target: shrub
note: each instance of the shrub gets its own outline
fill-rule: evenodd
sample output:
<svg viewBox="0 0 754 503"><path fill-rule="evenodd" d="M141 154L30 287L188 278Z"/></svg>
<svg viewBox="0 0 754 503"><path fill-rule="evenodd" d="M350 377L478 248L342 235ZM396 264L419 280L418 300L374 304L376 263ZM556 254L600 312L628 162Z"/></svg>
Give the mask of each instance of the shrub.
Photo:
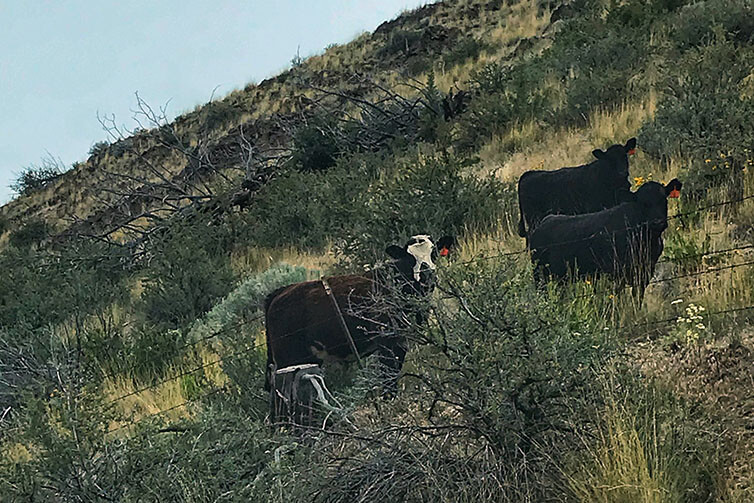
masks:
<svg viewBox="0 0 754 503"><path fill-rule="evenodd" d="M20 195L28 195L37 191L47 186L56 180L67 170L60 159L56 159L51 156L42 159L41 164L33 164L23 169L14 182L11 183L10 188Z"/></svg>
<svg viewBox="0 0 754 503"><path fill-rule="evenodd" d="M340 502L349 501L534 501L563 500L565 484L558 466L580 442L578 434L588 432L591 421L589 400L596 397L594 383L599 361L610 349L603 339L601 327L557 299L542 295L531 283L530 271L507 261L486 262L447 268L438 285L446 299L433 304L434 319L426 329L414 328L408 334L413 342L402 380L405 390L391 404L379 404L380 421L359 422L358 438L351 438L349 429L324 439L314 449L314 457L337 451L339 460L329 469L307 470L307 475L296 479L300 487L288 489L316 495L314 501ZM366 450L361 440L366 438L378 439Z"/></svg>
<svg viewBox="0 0 754 503"><path fill-rule="evenodd" d="M623 26L628 26L636 28L642 27L646 27L656 20L658 16L674 11L688 3L688 0L632 0L613 6L609 11L607 17L607 22L614 25Z"/></svg>
<svg viewBox="0 0 754 503"><path fill-rule="evenodd" d="M421 42L423 34L422 30L413 30L395 29L389 32L386 42L379 52L379 56L383 58L387 56L397 56L395 55L409 56L414 52Z"/></svg>
<svg viewBox="0 0 754 503"><path fill-rule="evenodd" d="M460 118L458 143L463 148L478 146L487 139L502 132L514 124L537 118L545 117L552 109L551 97L549 92L543 85L544 78L547 73L547 68L527 62L514 67L509 67L494 63L489 64L471 75L480 92L471 102L467 110Z"/></svg>
<svg viewBox="0 0 754 503"><path fill-rule="evenodd" d="M266 296L278 287L305 281L308 273L304 267L278 264L265 271L246 279L202 318L194 323L190 328L188 339L193 342L202 339L221 331L261 313L262 304ZM229 337L233 334L229 332Z"/></svg>
<svg viewBox="0 0 754 503"><path fill-rule="evenodd" d="M682 51L712 43L718 36L718 32L722 31L730 40L740 44L751 43L754 35L754 7L751 3L744 0L720 0L716 1L698 2L683 9L671 23L671 36L675 45Z"/></svg>
<svg viewBox="0 0 754 503"><path fill-rule="evenodd" d="M721 41L705 47L691 50L682 58L657 110L653 120L643 126L640 132L640 138L644 151L661 158L679 154L694 161L691 179L700 178L700 182L716 185L728 179L729 168L739 169L745 167L749 150L754 143L754 98L741 94L741 85L750 73L754 60L754 51L739 50L730 41ZM707 188L697 182L698 188ZM720 167L719 171L710 169Z"/></svg>
<svg viewBox="0 0 754 503"><path fill-rule="evenodd" d="M414 76L430 70L432 65L430 59L424 56L420 55L416 55L408 58L405 62L405 71L406 75L410 76Z"/></svg>
<svg viewBox="0 0 754 503"><path fill-rule="evenodd" d="M493 177L482 179L468 172L473 160L462 160L450 155L427 157L414 152L399 160L381 157L377 154L365 154L343 158L326 173L288 173L267 184L258 194L255 204L244 218L248 223L247 240L262 246L278 246L293 245L305 248L321 248L331 242L357 264L373 263L375 257L382 260L384 247L418 233L429 233L435 236L451 233L462 234L466 229L485 230L493 228L506 211L513 212L513 192Z"/></svg>
<svg viewBox="0 0 754 503"><path fill-rule="evenodd" d="M17 229L11 232L9 239L10 244L18 248L27 248L38 244L49 236L50 230L49 226L43 219L33 219L25 223Z"/></svg>
<svg viewBox="0 0 754 503"><path fill-rule="evenodd" d="M244 238L253 244L270 247L283 246L294 246L317 249L322 248L335 236L341 235L343 228L348 227L362 211L363 197L369 186L379 172L384 161L379 154L360 154L339 159L337 164L325 173L291 171L276 178L264 186L257 194L255 203L243 217L246 229Z"/></svg>
<svg viewBox="0 0 754 503"><path fill-rule="evenodd" d="M441 401L459 402L469 426L474 425L499 455L514 458L560 430L557 425L572 420L567 404L593 392L591 384L599 357L609 351L610 345L603 341L601 321L584 316L582 311L554 296L542 295L531 282L531 270L504 261L495 263L481 261L470 265L462 265L451 269L442 284L464 308L458 312L452 303L438 308L436 325L428 334L428 343L435 351L426 352L426 366L436 370L428 372L428 393ZM445 361L444 365L430 366L432 361Z"/></svg>
<svg viewBox="0 0 754 503"><path fill-rule="evenodd" d="M16 326L34 329L58 323L76 314L80 315L91 312L122 294L121 285L123 267L120 261L121 253L98 244L86 243L70 243L67 247L57 251L11 248L0 254L0 302L0 326ZM88 260L81 257L93 258Z"/></svg>
<svg viewBox="0 0 754 503"><path fill-rule="evenodd" d="M150 248L152 258L144 273L144 290L141 296L141 307L146 321L155 327L159 332L180 327L204 314L221 298L231 290L233 285L233 276L225 250L230 247L230 236L223 227L208 224L203 217L189 222L175 222L166 236Z"/></svg>
<svg viewBox="0 0 754 503"><path fill-rule="evenodd" d="M485 42L471 37L461 40L442 56L442 60L446 70L453 68L455 66L462 64L471 59L478 57L488 46Z"/></svg>
<svg viewBox="0 0 754 503"><path fill-rule="evenodd" d="M442 146L450 144L449 129L444 119L443 102L444 97L435 84L435 79L434 72L430 72L428 76L428 83L420 91L425 104L419 110L417 121L417 136L425 142L433 143L437 143Z"/></svg>
<svg viewBox="0 0 754 503"><path fill-rule="evenodd" d="M467 172L472 160L464 160L448 155L431 156L413 155L392 165L387 164L382 177L372 185L359 206L359 212L337 237L336 247L357 264L373 263L374 258L383 259L385 245L401 243L411 235L426 233L436 237L448 234L461 235L467 230L486 231L496 227L500 218L507 211L512 211L513 192L493 177L481 178Z"/></svg>
<svg viewBox="0 0 754 503"><path fill-rule="evenodd" d="M338 125L336 119L329 115L320 114L316 116L306 124L297 128L293 136L293 150L292 161L301 171L310 172L323 171L335 165L337 157L341 154L341 147L337 138Z"/></svg>
<svg viewBox="0 0 754 503"><path fill-rule="evenodd" d="M105 154L110 146L110 142L104 140L94 143L89 150L89 156L99 157Z"/></svg>
<svg viewBox="0 0 754 503"><path fill-rule="evenodd" d="M206 135L211 131L225 126L233 119L236 114L234 107L228 100L218 100L209 102L201 108L202 120L202 130Z"/></svg>
<svg viewBox="0 0 754 503"><path fill-rule="evenodd" d="M641 94L642 89L628 86L633 77L640 73L642 66L651 53L646 32L638 29L632 29L618 22L602 21L598 19L585 19L569 23L564 31L559 34L553 46L544 56L545 62L565 84L565 102L558 112L560 120L566 123L582 122L590 111L596 107L608 107L620 104L632 96Z"/></svg>

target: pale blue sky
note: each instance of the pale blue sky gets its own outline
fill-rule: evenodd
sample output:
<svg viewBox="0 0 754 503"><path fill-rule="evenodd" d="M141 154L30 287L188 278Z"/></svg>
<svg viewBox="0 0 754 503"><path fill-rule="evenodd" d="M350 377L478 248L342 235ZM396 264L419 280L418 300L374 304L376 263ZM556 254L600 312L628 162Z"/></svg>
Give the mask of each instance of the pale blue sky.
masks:
<svg viewBox="0 0 754 503"><path fill-rule="evenodd" d="M90 146L106 137L95 114L115 114L118 120L128 124L135 101L134 91L155 107L170 101L169 112L173 117L207 100L217 85L216 97L254 81L258 82L286 68L299 47L302 57L317 53L329 44L347 42L363 31L369 31L406 9L432 2L424 0L161 0L0 0L0 205L13 196L8 186L22 168L38 161L48 152L67 164L86 159Z"/></svg>

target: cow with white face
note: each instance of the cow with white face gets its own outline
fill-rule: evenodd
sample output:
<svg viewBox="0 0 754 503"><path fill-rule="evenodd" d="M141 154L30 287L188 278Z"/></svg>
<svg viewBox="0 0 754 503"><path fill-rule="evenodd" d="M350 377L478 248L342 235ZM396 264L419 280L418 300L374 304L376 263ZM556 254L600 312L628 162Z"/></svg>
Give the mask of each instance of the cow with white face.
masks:
<svg viewBox="0 0 754 503"><path fill-rule="evenodd" d="M269 389L272 368L281 368L308 363L321 364L326 361L345 361L354 360L376 352L387 367L392 370L388 387L393 392L406 354L406 341L398 324L414 315L422 319L420 312L388 312L378 306L378 299L385 296L426 296L433 290L437 256L447 256L457 241L448 235L434 243L428 235L415 235L403 247L392 245L386 248L387 255L393 259L386 267L381 267L362 275L343 275L289 285L272 292L267 298L264 305L268 359L265 387ZM410 305L394 298L390 305ZM342 323L338 311L342 313Z"/></svg>
<svg viewBox="0 0 754 503"><path fill-rule="evenodd" d="M393 267L400 274L399 278L405 282L403 292L409 294L412 290L425 295L431 289L436 267L434 261L439 256L446 256L455 243L454 237L446 236L438 240L437 244L433 243L429 235L417 235L411 237L404 247L392 245L386 249L386 253L394 259Z"/></svg>

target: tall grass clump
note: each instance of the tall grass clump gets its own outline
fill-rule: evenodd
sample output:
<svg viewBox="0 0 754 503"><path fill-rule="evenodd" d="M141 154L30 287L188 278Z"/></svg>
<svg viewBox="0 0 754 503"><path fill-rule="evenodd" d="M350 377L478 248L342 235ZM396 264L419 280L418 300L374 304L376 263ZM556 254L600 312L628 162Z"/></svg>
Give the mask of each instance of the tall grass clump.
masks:
<svg viewBox="0 0 754 503"><path fill-rule="evenodd" d="M721 481L725 473L725 457L721 451L721 429L701 410L656 382L644 382L632 371L624 369L619 376L612 367L600 379L604 403L599 413L595 435L583 438L584 448L573 472L568 474L570 490L578 502L647 503L701 501L718 501L724 490Z"/></svg>

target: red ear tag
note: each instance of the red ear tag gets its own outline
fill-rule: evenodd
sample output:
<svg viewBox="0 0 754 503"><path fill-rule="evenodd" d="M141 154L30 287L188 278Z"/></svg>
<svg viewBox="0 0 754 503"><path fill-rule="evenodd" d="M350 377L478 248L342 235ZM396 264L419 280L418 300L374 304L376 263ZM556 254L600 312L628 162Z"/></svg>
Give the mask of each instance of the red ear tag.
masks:
<svg viewBox="0 0 754 503"><path fill-rule="evenodd" d="M668 197L671 198L679 198L680 196L680 190L676 189L673 189L670 193Z"/></svg>
<svg viewBox="0 0 754 503"><path fill-rule="evenodd" d="M440 251L440 255L442 256L446 256L449 254L449 250L447 247L443 247Z"/></svg>
<svg viewBox="0 0 754 503"><path fill-rule="evenodd" d="M629 155L634 155L636 153L636 149L634 148L635 149L630 149L628 152Z"/></svg>

